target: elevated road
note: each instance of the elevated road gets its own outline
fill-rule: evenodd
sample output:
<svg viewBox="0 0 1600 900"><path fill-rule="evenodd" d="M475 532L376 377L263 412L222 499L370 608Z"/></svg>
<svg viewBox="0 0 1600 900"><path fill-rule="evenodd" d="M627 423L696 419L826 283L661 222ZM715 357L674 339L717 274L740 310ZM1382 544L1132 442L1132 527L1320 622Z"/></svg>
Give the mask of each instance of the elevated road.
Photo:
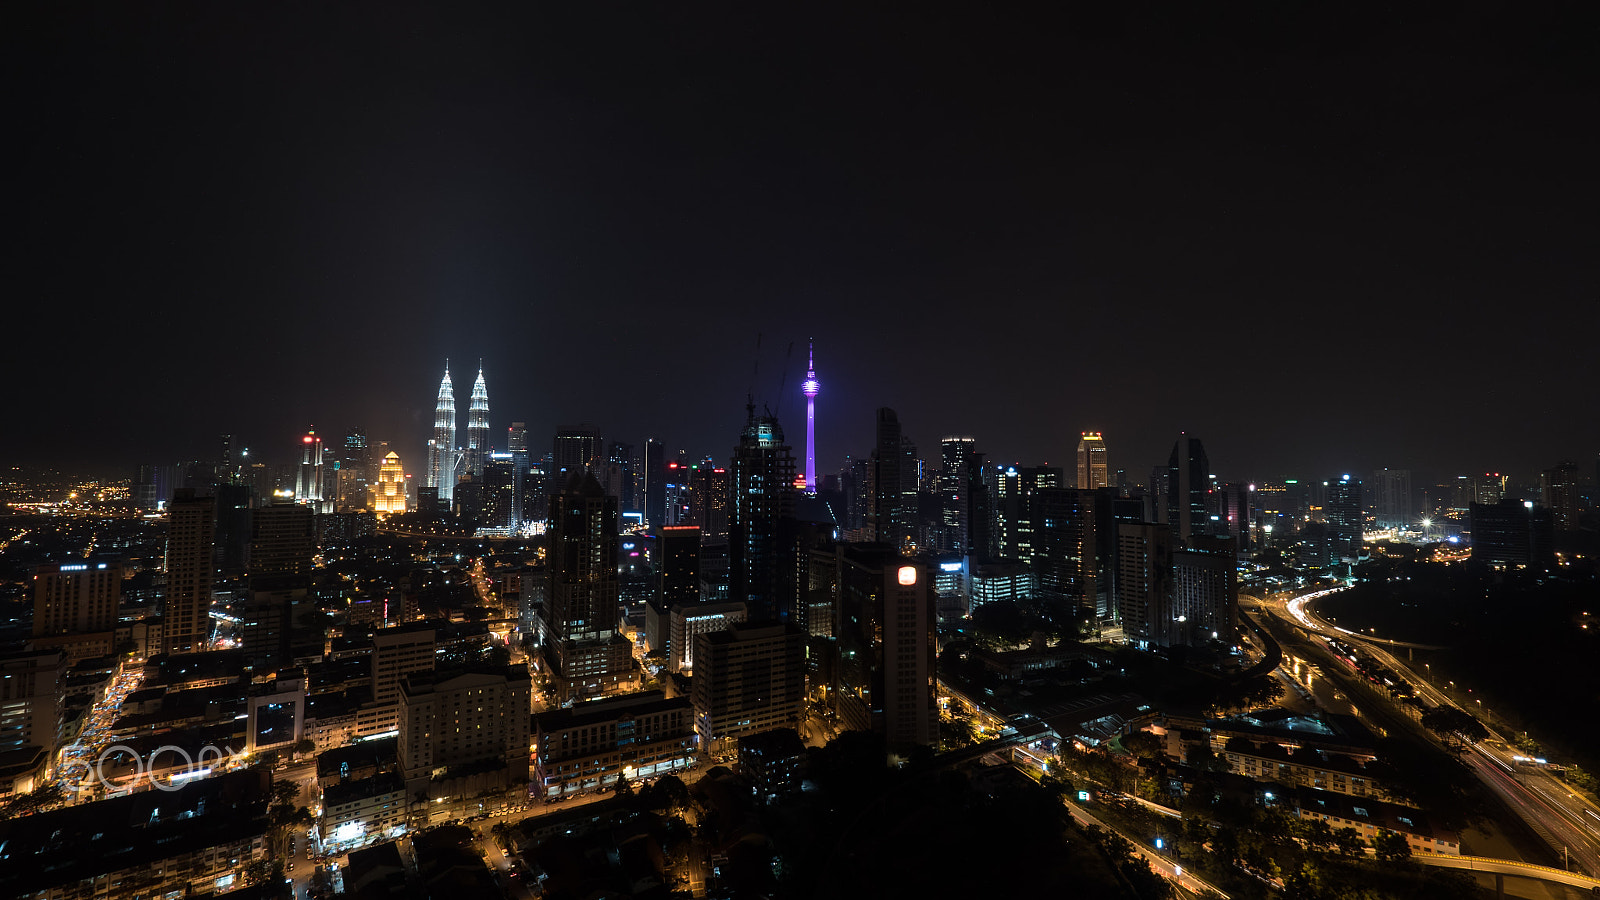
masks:
<svg viewBox="0 0 1600 900"><path fill-rule="evenodd" d="M1413 857L1414 862L1430 866L1521 877L1593 891L1600 890L1600 880L1579 874L1532 864L1484 857L1442 855L1418 855Z"/></svg>

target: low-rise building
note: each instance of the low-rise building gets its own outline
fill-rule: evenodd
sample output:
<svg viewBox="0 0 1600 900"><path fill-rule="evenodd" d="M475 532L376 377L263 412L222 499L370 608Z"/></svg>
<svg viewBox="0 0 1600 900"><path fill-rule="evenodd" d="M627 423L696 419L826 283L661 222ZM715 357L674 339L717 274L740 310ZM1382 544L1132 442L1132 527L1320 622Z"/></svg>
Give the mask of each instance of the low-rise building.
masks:
<svg viewBox="0 0 1600 900"><path fill-rule="evenodd" d="M691 768L696 762L698 749L692 703L686 698L667 698L658 691L593 702L541 714L533 718L534 776L536 793L544 797L559 797L612 785L620 775L632 779L647 778Z"/></svg>
<svg viewBox="0 0 1600 900"><path fill-rule="evenodd" d="M317 822L318 840L325 853L338 852L376 840L398 837L404 830L407 820L407 806L404 780L394 771L362 779L338 782L322 790L322 813Z"/></svg>
<svg viewBox="0 0 1600 900"><path fill-rule="evenodd" d="M1403 835L1414 855L1460 855L1460 835L1456 832L1433 826L1420 810L1374 799L1351 797L1326 791L1301 788L1292 794L1294 811L1301 819L1326 821L1332 829L1353 828L1370 844L1381 832L1390 831Z"/></svg>
<svg viewBox="0 0 1600 900"><path fill-rule="evenodd" d="M772 805L799 794L801 787L801 774L806 756L805 746L793 729L779 728L748 736L739 740L739 760L740 772L751 785L755 800L762 805Z"/></svg>

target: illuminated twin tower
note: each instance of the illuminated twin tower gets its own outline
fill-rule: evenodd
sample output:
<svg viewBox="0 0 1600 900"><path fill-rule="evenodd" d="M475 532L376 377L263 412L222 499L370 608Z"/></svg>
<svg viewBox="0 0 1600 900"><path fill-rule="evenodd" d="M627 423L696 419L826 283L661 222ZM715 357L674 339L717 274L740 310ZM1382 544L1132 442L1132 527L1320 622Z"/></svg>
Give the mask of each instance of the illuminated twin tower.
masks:
<svg viewBox="0 0 1600 900"><path fill-rule="evenodd" d="M452 501L454 487L461 475L470 473L475 478L482 478L484 465L489 453L489 410L486 384L481 360L478 374L471 393L467 432L468 445L464 449L457 446L457 422L453 388L446 359L445 372L439 389L433 435L428 444L426 486L436 488L441 501Z"/></svg>

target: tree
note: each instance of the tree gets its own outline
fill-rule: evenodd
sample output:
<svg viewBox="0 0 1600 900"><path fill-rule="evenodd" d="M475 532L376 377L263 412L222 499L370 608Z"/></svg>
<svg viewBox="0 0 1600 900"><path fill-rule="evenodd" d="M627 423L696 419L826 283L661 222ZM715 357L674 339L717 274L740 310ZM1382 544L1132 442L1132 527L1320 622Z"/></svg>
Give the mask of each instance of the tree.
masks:
<svg viewBox="0 0 1600 900"><path fill-rule="evenodd" d="M293 752L297 755L308 755L314 753L316 749L316 744L311 738L303 738L294 745Z"/></svg>
<svg viewBox="0 0 1600 900"><path fill-rule="evenodd" d="M1480 741L1488 737L1488 731L1476 718L1453 706L1438 706L1423 712L1420 719L1421 723L1424 727L1440 736L1451 749L1456 752L1462 751L1468 743Z"/></svg>
<svg viewBox="0 0 1600 900"><path fill-rule="evenodd" d="M269 802L273 805L290 805L298 798L300 790L298 785L290 781L274 781L271 786L269 796Z"/></svg>
<svg viewBox="0 0 1600 900"><path fill-rule="evenodd" d="M1333 840L1336 851L1342 856L1353 859L1362 856L1366 847L1366 843L1357 830L1351 827L1343 827L1333 831Z"/></svg>
<svg viewBox="0 0 1600 900"><path fill-rule="evenodd" d="M614 792L619 797L632 797L635 793L632 785L625 775L619 775L614 786Z"/></svg>
<svg viewBox="0 0 1600 900"><path fill-rule="evenodd" d="M1372 843L1378 861L1391 866L1400 867L1410 861L1411 851L1409 843L1404 836L1396 832L1385 830L1375 836Z"/></svg>
<svg viewBox="0 0 1600 900"><path fill-rule="evenodd" d="M1334 847L1336 842L1333 830L1325 820L1318 819L1302 821L1299 827L1301 837L1309 849L1316 851L1325 851Z"/></svg>

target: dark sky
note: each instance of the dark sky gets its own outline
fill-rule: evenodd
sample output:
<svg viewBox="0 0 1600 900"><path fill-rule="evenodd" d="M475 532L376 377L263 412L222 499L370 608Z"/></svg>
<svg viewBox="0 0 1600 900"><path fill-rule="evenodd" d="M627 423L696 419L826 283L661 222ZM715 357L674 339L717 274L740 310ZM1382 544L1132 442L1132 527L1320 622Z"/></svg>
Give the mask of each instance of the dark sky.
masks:
<svg viewBox="0 0 1600 900"><path fill-rule="evenodd" d="M1353 12L1331 4L1125 4L1052 18L968 6L908 15L850 8L574 3L455 9L460 4L119 4L30 8L59 18L6 25L8 166L4 377L15 393L0 440L0 462L125 465L211 457L216 432L285 460L307 424L331 435L362 422L418 472L444 358L451 358L462 410L478 356L486 360L495 430L527 420L540 449L558 425L591 420L608 436L726 457L742 424L747 390L772 402L795 445L803 444L804 340L818 341L820 468L870 449L874 407L891 405L929 457L942 434L968 433L999 461L1068 463L1080 429L1106 431L1114 465L1145 475L1182 429L1201 436L1221 477L1255 478L1391 468L1519 473L1600 450L1600 223L1597 21L1578 3Z"/></svg>

